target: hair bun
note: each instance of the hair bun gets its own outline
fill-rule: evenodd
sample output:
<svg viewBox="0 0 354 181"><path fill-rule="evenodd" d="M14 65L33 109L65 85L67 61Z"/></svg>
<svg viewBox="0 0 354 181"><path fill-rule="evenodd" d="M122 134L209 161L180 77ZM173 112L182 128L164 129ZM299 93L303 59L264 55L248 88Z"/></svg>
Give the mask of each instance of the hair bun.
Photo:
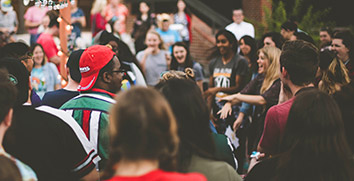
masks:
<svg viewBox="0 0 354 181"><path fill-rule="evenodd" d="M185 71L187 78L189 78L194 79L195 75L194 70L191 68L187 67L186 69L185 67Z"/></svg>

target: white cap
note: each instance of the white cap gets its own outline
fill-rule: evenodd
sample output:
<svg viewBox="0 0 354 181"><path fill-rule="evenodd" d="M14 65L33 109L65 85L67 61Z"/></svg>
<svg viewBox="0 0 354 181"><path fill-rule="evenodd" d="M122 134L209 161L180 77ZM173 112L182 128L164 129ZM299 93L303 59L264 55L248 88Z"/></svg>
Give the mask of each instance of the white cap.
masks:
<svg viewBox="0 0 354 181"><path fill-rule="evenodd" d="M12 5L11 4L11 0L1 0L1 10L5 12L12 11L13 9Z"/></svg>

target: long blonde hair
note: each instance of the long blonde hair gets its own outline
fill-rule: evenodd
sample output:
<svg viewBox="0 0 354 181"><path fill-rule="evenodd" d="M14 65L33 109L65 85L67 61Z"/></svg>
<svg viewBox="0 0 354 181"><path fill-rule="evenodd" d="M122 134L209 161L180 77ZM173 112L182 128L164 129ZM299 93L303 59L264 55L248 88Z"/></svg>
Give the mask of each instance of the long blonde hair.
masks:
<svg viewBox="0 0 354 181"><path fill-rule="evenodd" d="M107 0L95 0L92 7L91 11L91 15L93 15L97 13L101 13L102 16L104 16L104 10L107 5Z"/></svg>
<svg viewBox="0 0 354 181"><path fill-rule="evenodd" d="M157 31L153 30L149 30L146 34L146 35L149 34L153 34L157 36L160 41L159 46L158 44L159 49L165 50L168 48L166 48L163 40L161 36ZM146 38L145 41L146 43Z"/></svg>
<svg viewBox="0 0 354 181"><path fill-rule="evenodd" d="M340 90L340 87L346 85L350 83L350 79L348 73L348 71L344 64L337 58L334 58L330 64L328 68L328 70L324 71L323 75L322 76L322 83L319 84L319 89L329 94L334 94L335 92Z"/></svg>
<svg viewBox="0 0 354 181"><path fill-rule="evenodd" d="M281 51L279 48L275 47L265 47L258 50L258 55L261 51L262 52L269 62L268 67L265 71L265 77L261 87L260 92L262 94L271 87L271 86L274 82L276 80L279 78L280 70L280 62L279 62Z"/></svg>

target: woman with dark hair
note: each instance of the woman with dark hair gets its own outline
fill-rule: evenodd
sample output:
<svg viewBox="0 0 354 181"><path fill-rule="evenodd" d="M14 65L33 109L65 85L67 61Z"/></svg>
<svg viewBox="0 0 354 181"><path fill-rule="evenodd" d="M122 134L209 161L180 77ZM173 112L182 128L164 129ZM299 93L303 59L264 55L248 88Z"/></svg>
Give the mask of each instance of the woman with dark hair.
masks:
<svg viewBox="0 0 354 181"><path fill-rule="evenodd" d="M197 85L189 79L170 78L170 79L161 81L155 86L165 97L170 104L175 116L177 120L178 133L180 140L179 151L177 155L177 170L181 172L198 172L204 174L208 180L242 180L236 172L229 164L220 161L216 161L216 158L220 158L220 154L230 153L231 161L234 162L231 150L226 149L224 150L216 149L215 144L218 136L212 134L209 125L209 114L208 109ZM230 163L231 165L235 165L235 163ZM226 143L228 140L224 139Z"/></svg>
<svg viewBox="0 0 354 181"><path fill-rule="evenodd" d="M183 42L176 42L176 43L172 45L172 58L170 68L170 70L174 70L183 71L187 68L192 68L194 72L195 76L195 80L202 92L203 90L203 85L204 75L202 66L198 63L193 60L190 54L190 52L188 46Z"/></svg>
<svg viewBox="0 0 354 181"><path fill-rule="evenodd" d="M143 0L139 2L139 8L138 13L135 20L134 21L133 29L131 35L134 40L135 48L136 52L138 52L145 49L146 48L145 41L146 34L150 29L154 29L157 25L156 20L156 16L153 12L152 14L149 1Z"/></svg>
<svg viewBox="0 0 354 181"><path fill-rule="evenodd" d="M240 38L242 39L239 40L240 48L240 55L244 56L248 62L249 69L250 69L249 73L250 73L249 79L244 82L248 82L247 83L251 80L258 74L258 67L257 58L258 60L257 52L258 48L257 50L256 40L250 36L248 35L246 35Z"/></svg>
<svg viewBox="0 0 354 181"><path fill-rule="evenodd" d="M271 46L276 47L280 49L281 49L283 44L285 40L283 38L280 33L276 32L269 32L265 34L264 34L261 39L260 45L259 47Z"/></svg>
<svg viewBox="0 0 354 181"><path fill-rule="evenodd" d="M52 62L47 62L44 50L41 44L36 43L31 47L31 51L34 64L33 68L31 72L31 83L32 87L36 92L39 96L42 99L45 93L49 91L57 90L57 89L61 88L61 78L55 64L51 63Z"/></svg>
<svg viewBox="0 0 354 181"><path fill-rule="evenodd" d="M189 48L190 43L192 39L191 22L191 14L189 9L186 5L186 2L183 0L177 0L177 10L173 16L174 24L178 24L183 26L179 29L179 33L182 38L182 40Z"/></svg>
<svg viewBox="0 0 354 181"><path fill-rule="evenodd" d="M237 92L243 88L245 84L245 80L248 74L248 63L246 59L242 56L237 53L238 43L236 38L233 33L227 30L222 29L215 35L216 43L216 49L211 55L212 59L209 65L209 71L210 75L209 80L209 88L204 92L204 96L208 99L208 103L213 112L212 118L216 125L218 132L223 134L225 131L228 125L232 124L233 120L226 121L224 120L220 120L216 121L214 117L217 117L216 113L222 108L223 104L217 100L223 97Z"/></svg>
<svg viewBox="0 0 354 181"><path fill-rule="evenodd" d="M142 70L136 58L130 50L128 46L128 45L118 38L111 33L109 33L105 30L98 34L100 40L96 43L98 43L102 45L110 45L112 49L116 54L121 63L121 68L125 70L126 70L126 74L123 77L123 85L124 85L128 82L124 81L124 80L128 80L130 85L135 85L146 86L144 75L142 74Z"/></svg>
<svg viewBox="0 0 354 181"><path fill-rule="evenodd" d="M348 145L345 134L341 113L335 101L327 94L315 89L311 89L303 92L296 96L295 100L290 110L288 119L282 140L279 150L280 154L271 158L260 162L250 171L245 180L300 180L319 180L323 181L344 180L354 180L354 166L353 154Z"/></svg>
<svg viewBox="0 0 354 181"><path fill-rule="evenodd" d="M175 168L175 161L178 148L179 140L177 133L177 127L175 118L171 109L168 103L159 92L151 88L141 88L136 87L128 91L121 92L115 100L120 104L115 104L110 111L110 123L109 130L111 138L110 143L110 152L108 162L101 179L107 179L112 181L125 180L188 180L202 181L206 178L199 174L184 174L172 172Z"/></svg>

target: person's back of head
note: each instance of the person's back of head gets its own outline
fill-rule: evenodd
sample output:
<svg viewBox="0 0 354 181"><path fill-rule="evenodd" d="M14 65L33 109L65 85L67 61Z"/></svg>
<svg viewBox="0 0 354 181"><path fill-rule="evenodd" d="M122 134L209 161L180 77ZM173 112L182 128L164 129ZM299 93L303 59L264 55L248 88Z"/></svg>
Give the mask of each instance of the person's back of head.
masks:
<svg viewBox="0 0 354 181"><path fill-rule="evenodd" d="M79 68L79 63L81 56L84 51L83 49L79 49L81 50L76 50L71 53L69 57L66 65L69 70L69 75L71 78L73 80L78 83L80 82L81 78L81 74Z"/></svg>
<svg viewBox="0 0 354 181"><path fill-rule="evenodd" d="M5 118L14 105L16 100L17 93L17 89L9 79L9 75L7 71L8 70L0 69L0 113L0 125Z"/></svg>
<svg viewBox="0 0 354 181"><path fill-rule="evenodd" d="M110 178L115 172L114 168L117 163L123 159L130 162L145 160L155 161L156 159L159 163L159 168L165 170L171 170L175 169L174 161L177 153L178 145L179 141L177 133L177 127L175 118L171 109L168 103L160 93L152 88L134 87L117 95L116 100L118 103L113 106L110 111L110 156L108 165L107 165L102 178Z"/></svg>
<svg viewBox="0 0 354 181"><path fill-rule="evenodd" d="M0 180L3 181L22 181L21 173L20 173L19 169L16 165L14 161L9 158L5 157L4 155L0 155Z"/></svg>
<svg viewBox="0 0 354 181"><path fill-rule="evenodd" d="M28 55L30 51L30 47L25 43L21 42L12 42L7 44L3 47L2 48L0 52L1 52L1 57L8 57L19 58Z"/></svg>
<svg viewBox="0 0 354 181"><path fill-rule="evenodd" d="M57 19L58 19L58 13L55 11L48 11L47 14L49 17L49 23L48 27L51 28L54 26L57 26L55 27L59 28L59 23Z"/></svg>
<svg viewBox="0 0 354 181"><path fill-rule="evenodd" d="M280 180L353 180L353 161L352 154L347 142L344 132L344 127L340 111L337 104L332 97L325 93L313 88L312 89L304 91L297 95L291 108L280 147L281 153L278 162L275 179Z"/></svg>
<svg viewBox="0 0 354 181"><path fill-rule="evenodd" d="M16 86L18 93L17 99L16 99L14 107L20 106L25 103L28 99L29 91L29 73L26 68L21 62L20 60L12 58L3 58L1 59L0 60L0 69L3 69L8 72L8 76L11 82Z"/></svg>
<svg viewBox="0 0 354 181"><path fill-rule="evenodd" d="M318 50L313 44L306 42L302 40L295 40L293 41L289 41L285 42L283 46L282 51L280 58L280 62L281 70L285 69L290 77L291 82L295 85L300 86L308 85L314 81L316 73L318 68L319 60L319 55Z"/></svg>
<svg viewBox="0 0 354 181"><path fill-rule="evenodd" d="M181 141L181 145L178 158L178 170L182 171L186 171L191 157L194 154L198 155L205 158L213 158L215 146L211 136L211 132L209 126L209 116L208 109L198 86L193 81L186 79L173 78L161 82L155 86L166 98L170 104L173 111L176 117L178 126L178 131Z"/></svg>

